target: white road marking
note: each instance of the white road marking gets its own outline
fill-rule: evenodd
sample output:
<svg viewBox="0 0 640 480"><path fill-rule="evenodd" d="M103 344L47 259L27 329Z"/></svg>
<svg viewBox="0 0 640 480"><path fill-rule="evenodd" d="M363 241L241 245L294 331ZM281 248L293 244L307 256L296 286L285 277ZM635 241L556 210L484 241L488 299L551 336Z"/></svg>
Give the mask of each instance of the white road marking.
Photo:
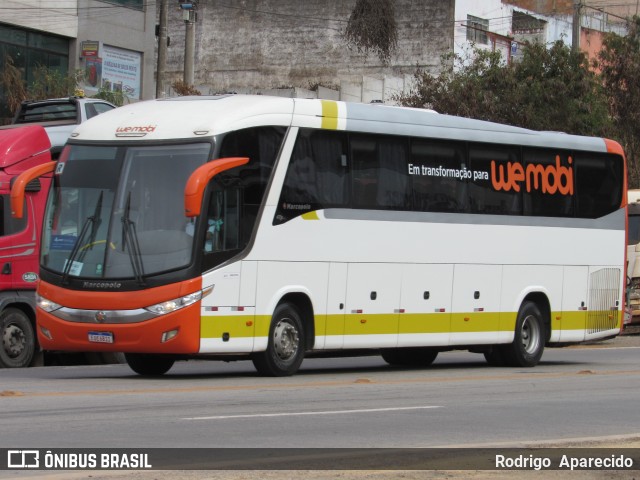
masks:
<svg viewBox="0 0 640 480"><path fill-rule="evenodd" d="M384 408L366 409L344 410L322 411L296 412L269 413L261 414L227 415L199 417L188 417L182 419L184 420L224 420L229 419L252 418L281 417L319 415L330 415L351 414L366 413L389 412L413 410L431 409L442 408L442 406L414 406L412 407L396 407Z"/></svg>

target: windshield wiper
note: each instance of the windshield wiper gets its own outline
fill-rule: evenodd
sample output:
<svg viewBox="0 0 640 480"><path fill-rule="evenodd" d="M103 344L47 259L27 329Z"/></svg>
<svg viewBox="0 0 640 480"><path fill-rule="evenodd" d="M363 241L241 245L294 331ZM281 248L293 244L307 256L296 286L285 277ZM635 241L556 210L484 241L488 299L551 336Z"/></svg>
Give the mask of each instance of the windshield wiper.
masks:
<svg viewBox="0 0 640 480"><path fill-rule="evenodd" d="M141 253L136 230L135 223L130 218L131 193L129 191L123 217L121 218L123 231L123 252L126 247L129 254L134 275L136 280L141 286L145 286L144 277L144 271Z"/></svg>
<svg viewBox="0 0 640 480"><path fill-rule="evenodd" d="M90 225L92 226L91 236L86 249L84 249L80 260L84 257L87 249L91 249L101 221L100 217L103 195L102 189L94 210L94 214L86 218L83 224L80 234L77 239L64 267L62 275L62 284L68 284L68 278L74 262L82 245L82 243Z"/></svg>

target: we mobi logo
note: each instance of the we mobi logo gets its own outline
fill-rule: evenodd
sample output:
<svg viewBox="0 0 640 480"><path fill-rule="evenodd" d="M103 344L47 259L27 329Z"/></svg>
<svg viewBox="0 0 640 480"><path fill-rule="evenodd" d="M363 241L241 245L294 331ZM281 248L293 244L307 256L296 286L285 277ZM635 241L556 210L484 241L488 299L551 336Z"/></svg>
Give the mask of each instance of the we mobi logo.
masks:
<svg viewBox="0 0 640 480"><path fill-rule="evenodd" d="M497 190L520 192L521 185L524 184L528 193L534 190L549 194L573 195L574 189L573 170L572 166L573 160L571 156L568 157L568 167L562 166L560 155L556 155L555 164L544 165L540 164L528 164L525 169L520 162L507 162L506 167L503 163L497 166L495 161L491 160L491 179L493 187Z"/></svg>

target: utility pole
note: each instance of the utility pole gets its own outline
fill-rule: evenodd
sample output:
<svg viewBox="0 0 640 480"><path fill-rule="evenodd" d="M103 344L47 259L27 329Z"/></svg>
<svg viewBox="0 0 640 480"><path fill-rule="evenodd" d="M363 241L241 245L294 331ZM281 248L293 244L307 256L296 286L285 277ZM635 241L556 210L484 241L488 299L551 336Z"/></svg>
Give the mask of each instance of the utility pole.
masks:
<svg viewBox="0 0 640 480"><path fill-rule="evenodd" d="M580 50L580 43L581 21L581 16L582 0L574 0L573 5L573 13L572 36L572 51L577 52Z"/></svg>
<svg viewBox="0 0 640 480"><path fill-rule="evenodd" d="M168 33L167 29L168 19L168 0L161 0L160 7L160 13L158 33L158 50L157 67L156 90L156 98L161 98L164 93L164 84L166 67L168 40Z"/></svg>
<svg viewBox="0 0 640 480"><path fill-rule="evenodd" d="M183 11L183 18L185 22L185 43L184 66L184 73L183 80L186 85L194 85L194 66L195 44L195 23L197 19L197 2L186 2L180 1L180 6Z"/></svg>

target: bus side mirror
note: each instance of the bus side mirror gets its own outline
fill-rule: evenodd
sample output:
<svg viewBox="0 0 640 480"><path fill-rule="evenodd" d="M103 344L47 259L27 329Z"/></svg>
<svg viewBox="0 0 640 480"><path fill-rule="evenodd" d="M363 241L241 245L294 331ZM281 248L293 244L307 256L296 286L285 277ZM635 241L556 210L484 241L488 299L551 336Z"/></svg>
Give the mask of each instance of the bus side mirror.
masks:
<svg viewBox="0 0 640 480"><path fill-rule="evenodd" d="M229 157L227 158L222 158L211 161L197 168L191 175L187 181L184 194L185 216L190 217L196 217L201 213L201 209L204 192L208 183L213 177L222 172L249 163L249 157Z"/></svg>
<svg viewBox="0 0 640 480"><path fill-rule="evenodd" d="M26 170L16 177L12 183L11 188L10 200L11 204L11 213L14 218L23 218L23 213L25 190L27 190L30 182L48 173L53 172L58 162L52 161L31 168Z"/></svg>

